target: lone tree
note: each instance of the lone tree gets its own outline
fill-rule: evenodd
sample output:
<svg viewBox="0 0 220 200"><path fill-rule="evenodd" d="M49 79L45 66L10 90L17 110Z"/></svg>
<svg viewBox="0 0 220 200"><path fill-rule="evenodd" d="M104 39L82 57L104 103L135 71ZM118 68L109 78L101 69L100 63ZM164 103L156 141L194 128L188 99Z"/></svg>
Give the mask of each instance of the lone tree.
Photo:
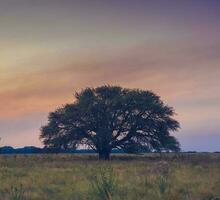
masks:
<svg viewBox="0 0 220 200"><path fill-rule="evenodd" d="M180 151L179 142L169 133L179 129L179 123L172 117L175 115L173 108L166 105L161 101L159 96L155 95L153 92L136 89L126 89L119 87L103 86L95 88L87 88L75 94L75 102L64 106L49 114L48 124L42 127L40 137L46 147L51 148L58 148L63 149L76 148L79 146L86 146L96 151L99 155L99 159L108 160L112 149L121 149L133 153L143 149L150 151Z"/></svg>

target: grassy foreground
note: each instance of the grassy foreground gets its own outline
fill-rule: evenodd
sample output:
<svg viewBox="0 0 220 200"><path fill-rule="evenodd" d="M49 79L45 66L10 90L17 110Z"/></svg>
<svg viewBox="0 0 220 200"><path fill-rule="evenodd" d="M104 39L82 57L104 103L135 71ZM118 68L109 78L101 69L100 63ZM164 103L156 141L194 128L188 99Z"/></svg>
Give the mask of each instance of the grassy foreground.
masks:
<svg viewBox="0 0 220 200"><path fill-rule="evenodd" d="M220 154L148 154L143 156L131 156L121 155L113 156L111 161L101 162L93 155L0 155L0 200L79 200L83 199L100 200L179 200L215 200L220 199Z"/></svg>

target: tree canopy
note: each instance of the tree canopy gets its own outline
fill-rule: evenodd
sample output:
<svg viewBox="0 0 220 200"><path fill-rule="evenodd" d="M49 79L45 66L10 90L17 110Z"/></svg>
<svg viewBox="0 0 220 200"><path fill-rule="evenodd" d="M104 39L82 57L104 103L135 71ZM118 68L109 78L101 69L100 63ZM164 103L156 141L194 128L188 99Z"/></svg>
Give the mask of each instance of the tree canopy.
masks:
<svg viewBox="0 0 220 200"><path fill-rule="evenodd" d="M125 151L134 153L144 149L148 151L180 151L180 146L177 140L170 133L179 129L179 123L173 117L175 114L174 109L163 103L159 96L150 91L135 89L129 89L113 86L102 86L95 88L87 88L79 92L75 93L75 100L72 104L68 104L50 113L48 119L48 124L42 127L40 137L46 147L66 149L71 148L76 148L80 146L86 146L96 151L99 155L99 159L110 159L111 150L117 148Z"/></svg>

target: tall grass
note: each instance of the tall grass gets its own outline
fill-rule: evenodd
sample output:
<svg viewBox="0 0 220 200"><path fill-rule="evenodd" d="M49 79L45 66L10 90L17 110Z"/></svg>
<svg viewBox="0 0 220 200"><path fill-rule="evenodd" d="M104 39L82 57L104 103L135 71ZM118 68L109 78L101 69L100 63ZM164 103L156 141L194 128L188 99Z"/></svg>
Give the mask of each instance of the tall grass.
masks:
<svg viewBox="0 0 220 200"><path fill-rule="evenodd" d="M91 182L91 189L89 198L93 199L102 200L113 200L118 195L119 189L119 185L116 173L111 166L103 166L101 167L100 167L98 171L99 171L98 174L96 174Z"/></svg>
<svg viewBox="0 0 220 200"><path fill-rule="evenodd" d="M22 184L21 184L18 186L12 185L9 193L9 200L25 200L25 195L24 190Z"/></svg>
<svg viewBox="0 0 220 200"><path fill-rule="evenodd" d="M220 154L196 154L190 155L186 154L168 154L160 155L151 154L144 156L114 156L110 162L99 162L96 157L91 155L87 156L75 155L34 155L0 156L0 200L220 200Z"/></svg>
<svg viewBox="0 0 220 200"><path fill-rule="evenodd" d="M163 198L163 196L164 196L170 192L171 187L166 177L159 175L161 176L157 176L155 183L158 194L159 192L159 197Z"/></svg>

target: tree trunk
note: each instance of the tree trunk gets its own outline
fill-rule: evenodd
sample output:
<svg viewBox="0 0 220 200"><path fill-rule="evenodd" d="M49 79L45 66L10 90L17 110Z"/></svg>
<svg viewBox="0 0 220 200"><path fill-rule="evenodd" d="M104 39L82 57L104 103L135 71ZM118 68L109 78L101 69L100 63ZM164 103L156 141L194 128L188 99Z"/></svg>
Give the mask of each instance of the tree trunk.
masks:
<svg viewBox="0 0 220 200"><path fill-rule="evenodd" d="M110 160L110 152L108 151L101 151L103 152L99 152L99 160Z"/></svg>

